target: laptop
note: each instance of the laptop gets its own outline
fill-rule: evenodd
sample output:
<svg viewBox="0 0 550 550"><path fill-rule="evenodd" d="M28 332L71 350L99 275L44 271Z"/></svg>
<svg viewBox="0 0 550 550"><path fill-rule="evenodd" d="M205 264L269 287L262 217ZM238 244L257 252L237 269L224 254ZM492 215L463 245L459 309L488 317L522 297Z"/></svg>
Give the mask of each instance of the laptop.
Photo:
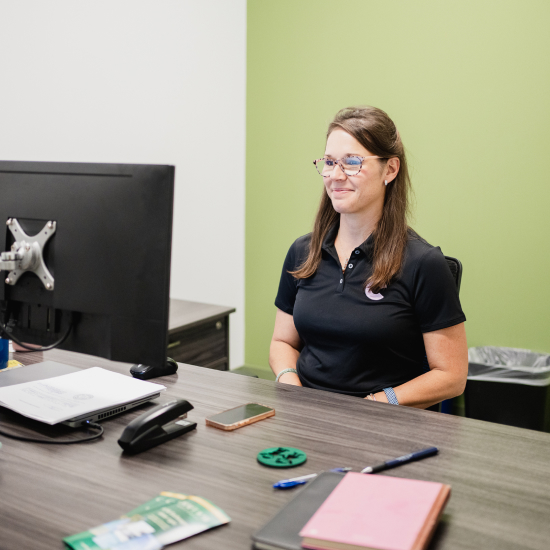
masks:
<svg viewBox="0 0 550 550"><path fill-rule="evenodd" d="M46 361L42 363L11 369L0 373L0 387L4 387L22 383L42 380L76 372L83 370L82 369L53 361ZM79 427L88 422L97 422L124 412L150 401L160 396L161 392L126 403L117 405L112 407L102 408L67 420L59 423L61 424L75 428Z"/></svg>

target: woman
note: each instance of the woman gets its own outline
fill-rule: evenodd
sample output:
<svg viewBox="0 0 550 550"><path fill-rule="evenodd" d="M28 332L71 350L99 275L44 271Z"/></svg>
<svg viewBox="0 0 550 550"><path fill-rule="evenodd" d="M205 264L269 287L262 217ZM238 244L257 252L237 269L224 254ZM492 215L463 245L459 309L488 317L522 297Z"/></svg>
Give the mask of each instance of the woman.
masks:
<svg viewBox="0 0 550 550"><path fill-rule="evenodd" d="M432 247L407 226L409 178L403 145L396 127L385 112L372 106L341 109L328 128L325 156L315 162L325 186L312 233L296 240L287 254L275 303L278 308L270 351L270 365L279 382L344 393L382 402L425 408L462 393L466 382L468 359L463 315L454 281L440 249Z"/></svg>

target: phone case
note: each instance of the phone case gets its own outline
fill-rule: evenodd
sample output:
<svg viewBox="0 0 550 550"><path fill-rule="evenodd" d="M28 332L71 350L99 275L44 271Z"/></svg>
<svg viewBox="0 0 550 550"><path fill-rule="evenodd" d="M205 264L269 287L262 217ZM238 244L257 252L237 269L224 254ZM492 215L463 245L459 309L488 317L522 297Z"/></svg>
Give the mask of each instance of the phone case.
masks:
<svg viewBox="0 0 550 550"><path fill-rule="evenodd" d="M226 431L231 431L239 428L275 415L275 410L271 408L271 410L249 418L241 421L236 422L232 424L223 424L212 420L208 418L205 419L206 425L207 425ZM227 411L221 411L222 413Z"/></svg>

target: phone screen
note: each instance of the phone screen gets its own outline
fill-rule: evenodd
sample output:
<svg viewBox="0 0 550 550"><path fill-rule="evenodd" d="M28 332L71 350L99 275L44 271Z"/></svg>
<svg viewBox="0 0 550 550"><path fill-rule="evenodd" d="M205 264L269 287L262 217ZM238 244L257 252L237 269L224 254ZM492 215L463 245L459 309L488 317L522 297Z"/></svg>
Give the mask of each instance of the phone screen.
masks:
<svg viewBox="0 0 550 550"><path fill-rule="evenodd" d="M223 424L230 425L273 410L273 409L254 403L251 403L216 414L208 419Z"/></svg>

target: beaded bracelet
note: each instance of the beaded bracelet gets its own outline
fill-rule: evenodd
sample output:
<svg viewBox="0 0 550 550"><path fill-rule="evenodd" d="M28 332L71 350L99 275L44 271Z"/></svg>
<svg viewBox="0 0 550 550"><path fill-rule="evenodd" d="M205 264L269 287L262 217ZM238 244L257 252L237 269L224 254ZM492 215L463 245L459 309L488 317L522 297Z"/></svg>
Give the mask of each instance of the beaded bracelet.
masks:
<svg viewBox="0 0 550 550"><path fill-rule="evenodd" d="M280 372L276 377L275 381L278 382L280 377L286 373L291 372L296 373L297 375L297 370L293 368L287 368Z"/></svg>

